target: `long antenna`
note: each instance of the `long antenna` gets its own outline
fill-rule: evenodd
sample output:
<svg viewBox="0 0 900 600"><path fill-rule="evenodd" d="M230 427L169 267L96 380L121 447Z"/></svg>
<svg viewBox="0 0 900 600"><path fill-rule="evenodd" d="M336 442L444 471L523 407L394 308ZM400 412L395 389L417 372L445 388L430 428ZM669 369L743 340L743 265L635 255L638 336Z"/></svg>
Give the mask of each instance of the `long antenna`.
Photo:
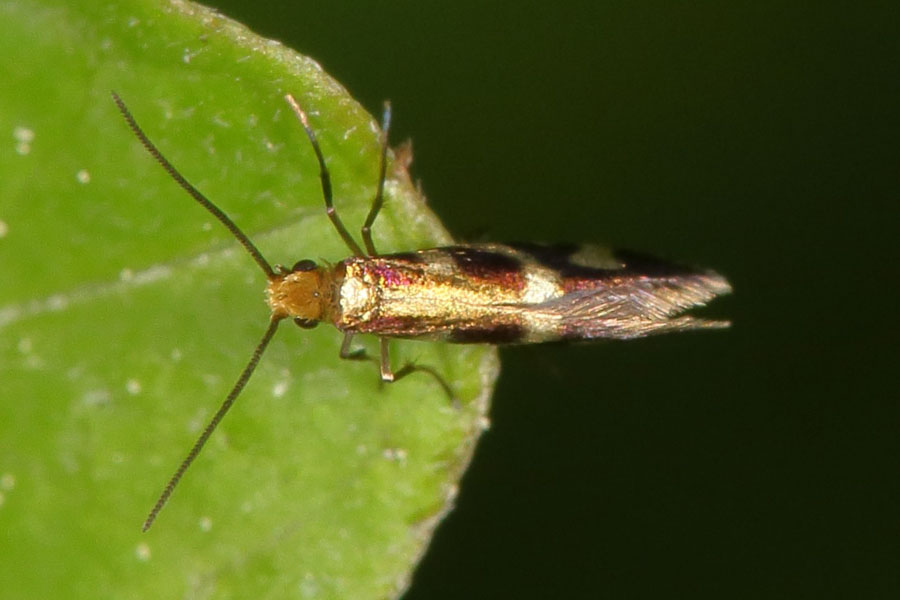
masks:
<svg viewBox="0 0 900 600"><path fill-rule="evenodd" d="M244 247L270 279L276 275L271 266L252 242L225 213L209 200L202 193L183 177L179 171L169 162L143 132L126 106L116 92L112 91L111 94L114 101L133 132L145 148L160 164L172 178L202 206L221 222Z"/></svg>
<svg viewBox="0 0 900 600"><path fill-rule="evenodd" d="M237 381L218 410L209 422L163 490L141 528L145 532L150 528L185 473L246 385L257 366L263 353L274 335L281 318L273 315L265 332ZM131 129L145 148L177 183L224 225L249 253L270 280L275 278L276 274L271 266L252 242L227 215L184 178L178 170L169 162L143 132L120 97L114 91L110 94Z"/></svg>
<svg viewBox="0 0 900 600"><path fill-rule="evenodd" d="M198 455L213 432L224 417L252 375L262 355L273 336L281 319L273 316L262 338L256 347L251 357L231 391L210 421L174 474L171 478L148 515L142 527L142 531L146 532L152 525L186 471Z"/></svg>

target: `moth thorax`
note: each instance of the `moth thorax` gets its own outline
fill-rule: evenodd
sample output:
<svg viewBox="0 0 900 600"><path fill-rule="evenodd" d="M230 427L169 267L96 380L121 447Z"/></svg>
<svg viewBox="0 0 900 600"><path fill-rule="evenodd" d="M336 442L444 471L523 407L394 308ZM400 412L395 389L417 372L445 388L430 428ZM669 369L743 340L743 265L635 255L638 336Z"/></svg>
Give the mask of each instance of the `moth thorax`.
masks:
<svg viewBox="0 0 900 600"><path fill-rule="evenodd" d="M270 279L267 290L267 300L275 318L290 318L313 322L325 319L328 315L328 309L331 294L330 275L325 269L319 267L308 270L296 270L288 273L278 274Z"/></svg>

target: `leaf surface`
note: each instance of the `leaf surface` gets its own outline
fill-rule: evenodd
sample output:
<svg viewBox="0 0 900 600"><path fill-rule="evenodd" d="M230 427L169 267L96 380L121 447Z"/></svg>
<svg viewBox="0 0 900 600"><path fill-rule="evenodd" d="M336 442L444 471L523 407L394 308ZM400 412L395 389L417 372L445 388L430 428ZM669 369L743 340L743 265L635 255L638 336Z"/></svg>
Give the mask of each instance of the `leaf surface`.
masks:
<svg viewBox="0 0 900 600"><path fill-rule="evenodd" d="M433 366L450 382L461 404L455 409L431 377L414 375L392 386L380 385L373 364L338 360L341 334L325 324L311 332L283 325L248 386L147 535L139 526L162 486L234 382L265 327L264 276L226 231L188 197L143 150L114 108L109 91L117 90L152 140L184 175L234 219L273 263L338 261L349 254L324 214L316 161L303 131L281 97L290 91L305 106L320 140L335 186L335 204L355 236L376 190L378 125L318 64L205 8L186 3L28 2L0 4L0 171L0 568L0 597L131 598L382 598L399 594L451 498L483 424L498 362L492 349L407 342L392 343L394 368L410 360ZM374 228L379 251L399 251L447 243L450 239L400 169L392 169L386 205ZM375 353L375 340L359 340Z"/></svg>

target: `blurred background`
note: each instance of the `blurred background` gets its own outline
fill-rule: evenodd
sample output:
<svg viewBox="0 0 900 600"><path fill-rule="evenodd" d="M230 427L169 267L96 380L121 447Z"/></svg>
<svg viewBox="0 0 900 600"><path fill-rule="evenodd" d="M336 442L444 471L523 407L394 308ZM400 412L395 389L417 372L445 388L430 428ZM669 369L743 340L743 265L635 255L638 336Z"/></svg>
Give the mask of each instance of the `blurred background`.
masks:
<svg viewBox="0 0 900 600"><path fill-rule="evenodd" d="M898 193L898 13L895 3L651 2L323 2L219 0L206 3L317 60L376 116L385 97L394 103L393 143L414 139L414 169L433 208L459 240L595 241L638 249L716 269L730 278L736 291L709 310L734 321L730 330L622 343L506 349L489 430L461 487L457 509L445 520L416 574L407 599L472 598L822 597L900 598L900 429L896 346Z"/></svg>

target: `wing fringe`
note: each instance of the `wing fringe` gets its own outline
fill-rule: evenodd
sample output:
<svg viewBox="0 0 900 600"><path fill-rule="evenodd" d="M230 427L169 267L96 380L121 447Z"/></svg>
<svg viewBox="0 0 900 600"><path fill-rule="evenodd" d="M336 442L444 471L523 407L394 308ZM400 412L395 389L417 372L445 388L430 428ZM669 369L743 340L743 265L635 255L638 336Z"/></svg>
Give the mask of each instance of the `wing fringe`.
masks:
<svg viewBox="0 0 900 600"><path fill-rule="evenodd" d="M731 326L729 321L703 318L681 314L687 310L703 306L718 296L730 293L732 288L725 278L711 270L695 273L661 277L646 276L625 277L618 281L608 281L598 287L574 291L559 298L534 306L533 310L546 315L555 315L560 324L562 337L569 339L591 339L602 338L629 339L655 334L698 329L719 329Z"/></svg>

